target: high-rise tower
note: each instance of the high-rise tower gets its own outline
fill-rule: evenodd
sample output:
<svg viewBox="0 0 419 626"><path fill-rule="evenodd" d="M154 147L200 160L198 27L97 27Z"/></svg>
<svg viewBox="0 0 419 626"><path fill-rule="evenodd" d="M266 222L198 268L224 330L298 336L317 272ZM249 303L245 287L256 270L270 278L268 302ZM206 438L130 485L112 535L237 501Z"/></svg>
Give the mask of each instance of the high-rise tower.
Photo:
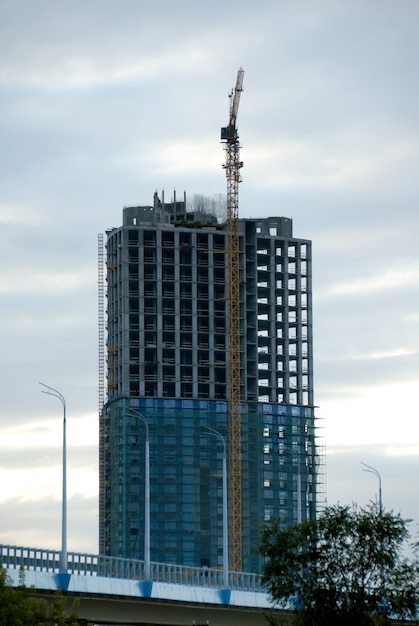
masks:
<svg viewBox="0 0 419 626"><path fill-rule="evenodd" d="M199 196L193 208L187 208L186 197L166 203L155 194L153 206L130 206L123 209L123 226L107 231L106 255L107 281L107 400L100 418L100 553L114 556L144 558L144 421L135 417L139 412L148 424L150 460L150 520L151 560L195 566L219 567L222 563L222 446L217 438L210 436L206 426L228 438L228 386L227 235L226 224L218 221L213 210L216 201ZM291 219L281 217L239 220L240 246L240 327L241 343L240 380L241 409L243 571L258 571L260 563L256 550L260 525L270 518L279 517L285 525L315 516L318 480L313 395L311 241L293 238Z"/></svg>

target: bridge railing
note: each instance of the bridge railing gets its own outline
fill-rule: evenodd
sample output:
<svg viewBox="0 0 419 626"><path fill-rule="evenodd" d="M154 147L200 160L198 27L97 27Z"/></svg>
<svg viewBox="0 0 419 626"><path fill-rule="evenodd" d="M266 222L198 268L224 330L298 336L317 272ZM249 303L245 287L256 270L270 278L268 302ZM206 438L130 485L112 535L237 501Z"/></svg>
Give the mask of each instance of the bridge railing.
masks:
<svg viewBox="0 0 419 626"><path fill-rule="evenodd" d="M101 576L115 578L135 580L145 580L144 561L80 553L68 552L67 557L68 562L67 573L86 576ZM223 570L213 568L197 568L165 563L150 562L150 577L152 581L189 585L211 587L222 589L224 585ZM23 568L32 571L41 571L55 573L60 573L60 551L4 545L0 544L0 565L13 569ZM247 591L262 591L261 577L255 574L238 572L229 572L229 588Z"/></svg>

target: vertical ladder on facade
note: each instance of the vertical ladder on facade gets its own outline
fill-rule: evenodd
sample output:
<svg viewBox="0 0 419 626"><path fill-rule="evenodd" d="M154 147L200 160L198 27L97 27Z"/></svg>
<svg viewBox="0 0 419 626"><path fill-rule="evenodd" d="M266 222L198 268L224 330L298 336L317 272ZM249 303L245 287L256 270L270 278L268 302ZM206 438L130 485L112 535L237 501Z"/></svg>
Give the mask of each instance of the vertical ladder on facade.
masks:
<svg viewBox="0 0 419 626"><path fill-rule="evenodd" d="M105 363L104 350L105 336L104 313L104 244L103 233L98 234L98 387L99 431L99 470L101 477L99 483L100 487L99 506L99 517L100 521L99 528L99 551L103 550L105 545L103 520L104 514L104 483L105 462L104 439L104 420L103 411L105 395Z"/></svg>
<svg viewBox="0 0 419 626"><path fill-rule="evenodd" d="M99 413L100 414L104 405L105 391L105 349L104 345L105 339L104 314L104 242L103 235L101 232L98 236L98 386L99 384L98 391Z"/></svg>

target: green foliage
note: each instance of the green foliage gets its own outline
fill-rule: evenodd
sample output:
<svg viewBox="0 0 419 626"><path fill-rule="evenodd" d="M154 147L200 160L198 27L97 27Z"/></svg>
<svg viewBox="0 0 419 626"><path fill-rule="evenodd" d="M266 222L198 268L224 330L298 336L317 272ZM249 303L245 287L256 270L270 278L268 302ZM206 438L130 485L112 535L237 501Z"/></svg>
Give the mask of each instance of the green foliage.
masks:
<svg viewBox="0 0 419 626"><path fill-rule="evenodd" d="M260 551L266 558L263 573L263 580L273 600L280 606L294 609L297 623L307 626L334 623L342 625L368 626L388 623L390 616L402 619L416 617L418 572L417 562L403 557L403 549L409 537L406 520L391 512L381 511L377 505L372 504L365 509L340 505L327 507L317 519L283 529L277 520L265 525L261 536Z"/></svg>
<svg viewBox="0 0 419 626"><path fill-rule="evenodd" d="M23 568L19 573L19 584L14 588L5 568L0 567L0 625L15 626L74 626L78 623L74 605L71 616L67 616L65 609L65 600L63 596L58 593L51 604L46 600L36 597L34 590L25 586L25 577Z"/></svg>

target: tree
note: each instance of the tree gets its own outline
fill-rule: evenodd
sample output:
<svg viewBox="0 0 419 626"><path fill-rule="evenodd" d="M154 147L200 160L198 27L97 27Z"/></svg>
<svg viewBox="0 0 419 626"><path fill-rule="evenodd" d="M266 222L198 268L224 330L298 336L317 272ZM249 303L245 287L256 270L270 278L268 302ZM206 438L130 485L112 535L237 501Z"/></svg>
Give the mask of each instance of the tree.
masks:
<svg viewBox="0 0 419 626"><path fill-rule="evenodd" d="M356 506L327 506L316 520L312 520L284 529L278 520L266 524L261 534L260 551L266 558L263 570L263 580L272 598L280 608L290 608L295 611L296 623L311 626L331 624L366 626L374 624L387 624L390 618L415 618L418 601L418 564L416 559L403 556L403 550L410 537L407 527L408 521L393 513L382 510L374 503L363 509Z"/></svg>
<svg viewBox="0 0 419 626"><path fill-rule="evenodd" d="M51 604L44 599L36 597L34 590L25 586L25 576L23 568L19 572L19 584L14 588L5 568L0 566L0 624L10 626L75 626L78 622L75 613L76 606L73 607L72 615L68 616L65 611L65 600L63 596L58 593Z"/></svg>

